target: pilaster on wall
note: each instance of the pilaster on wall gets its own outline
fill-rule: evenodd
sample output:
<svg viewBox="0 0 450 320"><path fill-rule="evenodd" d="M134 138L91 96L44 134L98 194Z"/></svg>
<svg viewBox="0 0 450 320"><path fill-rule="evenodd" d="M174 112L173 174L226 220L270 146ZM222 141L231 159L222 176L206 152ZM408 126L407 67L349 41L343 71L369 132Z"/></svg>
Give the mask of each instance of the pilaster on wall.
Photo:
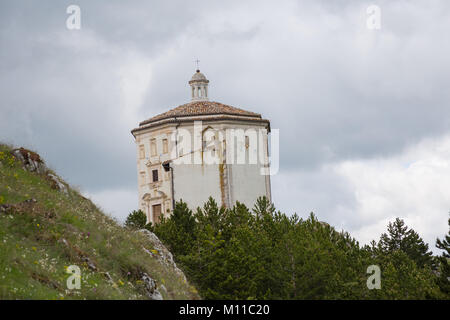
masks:
<svg viewBox="0 0 450 320"><path fill-rule="evenodd" d="M222 199L222 206L229 208L233 207L233 203L231 198L232 192L231 193L232 183L232 179L231 170L232 166L227 165L226 158L226 142L225 139L222 143L223 148L222 152L221 163L219 164L220 184L221 193Z"/></svg>

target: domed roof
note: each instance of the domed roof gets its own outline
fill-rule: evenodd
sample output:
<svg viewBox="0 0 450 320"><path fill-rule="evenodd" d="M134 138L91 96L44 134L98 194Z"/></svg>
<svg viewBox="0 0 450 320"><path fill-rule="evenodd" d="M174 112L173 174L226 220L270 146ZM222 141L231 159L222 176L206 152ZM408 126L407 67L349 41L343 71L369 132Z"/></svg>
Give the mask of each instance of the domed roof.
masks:
<svg viewBox="0 0 450 320"><path fill-rule="evenodd" d="M161 114L155 116L147 120L140 123L140 125L144 125L152 122L168 118L179 117L198 116L223 114L232 115L245 116L250 117L261 118L260 114L248 111L227 105L221 103L209 101L194 101L189 103L181 105L175 108Z"/></svg>
<svg viewBox="0 0 450 320"><path fill-rule="evenodd" d="M141 122L138 128L133 129L132 133L152 126L156 126L164 123L184 121L205 120L236 120L261 122L270 124L269 120L263 119L260 114L223 104L218 102L202 101L195 101L185 104Z"/></svg>
<svg viewBox="0 0 450 320"><path fill-rule="evenodd" d="M197 70L189 82L192 88L192 101L188 103L181 105L166 112L159 114L139 123L139 127L132 130L133 135L137 132L148 128L170 123L191 122L199 120L212 121L240 121L248 123L248 121L262 123L267 126L270 133L270 121L262 118L260 114L248 111L221 103L208 100L208 85L209 81L201 71Z"/></svg>
<svg viewBox="0 0 450 320"><path fill-rule="evenodd" d="M197 69L196 71L189 82L190 83L195 81L208 82L209 82L204 74L200 72L201 71Z"/></svg>

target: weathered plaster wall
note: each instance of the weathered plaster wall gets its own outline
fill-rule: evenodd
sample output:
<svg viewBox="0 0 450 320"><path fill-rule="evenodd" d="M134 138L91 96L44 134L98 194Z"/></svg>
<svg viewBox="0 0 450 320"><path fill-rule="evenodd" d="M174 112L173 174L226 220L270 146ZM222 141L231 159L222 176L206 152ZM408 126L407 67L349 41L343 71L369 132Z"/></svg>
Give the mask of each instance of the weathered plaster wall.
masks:
<svg viewBox="0 0 450 320"><path fill-rule="evenodd" d="M251 135L251 129L260 130L265 126L249 122L235 121L203 121L202 126L203 130L194 132L194 123L170 124L140 132L136 136L139 198L139 206L147 215L149 221L153 222L152 211L152 205L161 204L163 213L167 216L172 209L172 191L171 172L165 172L161 164L167 160L172 160L175 201L182 199L194 210L205 203L210 195L221 205L232 206L237 200L252 208L257 198L264 195L270 198L270 177L260 174L260 170L263 166L260 159L255 163L249 163L252 152L259 152L258 148L263 148L261 153L267 164L267 135L260 137L255 141L253 136L245 141L245 135ZM197 138L200 143L183 144L181 138L176 142L172 138L172 133L183 129L188 130L193 138ZM234 139L232 144L225 132L226 128L242 129L242 139ZM157 156L151 156L151 142L153 138L156 142L157 148ZM244 164L237 164L237 151L245 153ZM152 170L158 170L159 182L152 182ZM163 153L163 139L168 139L168 153ZM234 164L225 163L231 159L234 154ZM204 137L208 137L208 143L202 143ZM192 164L195 160L200 162L196 164ZM216 164L208 164L212 161ZM234 150L230 147L234 145Z"/></svg>

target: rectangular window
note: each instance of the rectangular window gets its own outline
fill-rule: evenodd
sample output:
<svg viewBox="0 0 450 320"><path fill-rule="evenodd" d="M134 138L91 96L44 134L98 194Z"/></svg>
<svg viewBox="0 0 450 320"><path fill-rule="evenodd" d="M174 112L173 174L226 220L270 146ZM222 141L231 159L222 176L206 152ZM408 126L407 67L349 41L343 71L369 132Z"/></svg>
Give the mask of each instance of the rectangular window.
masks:
<svg viewBox="0 0 450 320"><path fill-rule="evenodd" d="M156 139L152 139L150 142L151 151L151 155L152 157L157 155L157 152Z"/></svg>
<svg viewBox="0 0 450 320"><path fill-rule="evenodd" d="M156 169L154 170L152 170L152 174L153 182L157 182L158 180L158 170Z"/></svg>
<svg viewBox="0 0 450 320"><path fill-rule="evenodd" d="M163 152L164 154L168 153L168 139L163 139Z"/></svg>

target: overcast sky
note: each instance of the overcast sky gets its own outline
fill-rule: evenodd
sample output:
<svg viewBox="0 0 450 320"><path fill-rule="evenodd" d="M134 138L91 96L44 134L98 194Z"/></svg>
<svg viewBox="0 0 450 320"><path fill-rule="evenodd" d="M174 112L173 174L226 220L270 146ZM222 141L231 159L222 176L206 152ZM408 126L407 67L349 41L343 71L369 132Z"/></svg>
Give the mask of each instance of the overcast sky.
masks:
<svg viewBox="0 0 450 320"><path fill-rule="evenodd" d="M431 1L260 1L31 1L1 0L0 8L0 141L37 150L60 175L121 221L137 206L136 150L130 130L141 121L189 101L190 91L187 82L195 71L194 59L200 59L200 68L210 81L209 99L260 113L271 121L271 126L280 130L280 172L272 178L273 200L277 208L288 214L296 213L304 218L313 210L318 218L349 232L362 243L379 238L389 222L400 216L434 248L435 240L447 233L450 207L450 4L449 0ZM76 3L81 9L81 30L70 30L66 27L67 7ZM368 29L366 8L375 4L381 9L381 29Z"/></svg>

